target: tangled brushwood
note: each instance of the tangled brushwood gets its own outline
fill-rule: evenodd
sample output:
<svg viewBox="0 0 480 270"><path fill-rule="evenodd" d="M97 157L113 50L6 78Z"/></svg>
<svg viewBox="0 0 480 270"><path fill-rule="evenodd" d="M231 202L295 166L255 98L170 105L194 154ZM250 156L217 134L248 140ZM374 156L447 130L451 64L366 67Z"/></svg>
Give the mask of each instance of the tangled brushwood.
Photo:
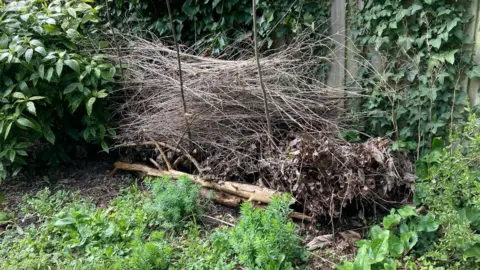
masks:
<svg viewBox="0 0 480 270"><path fill-rule="evenodd" d="M122 51L122 62L129 67L125 72L124 87L126 101L119 106L119 113L122 117L118 135L119 143L130 142L141 142L152 139L185 149L194 149L204 175L218 179L247 179L257 184L292 193L308 212L316 216L325 215L337 217L341 214L341 208L351 202L368 200L382 204L391 199L399 186L410 186L403 173L413 172L406 158L392 157L387 153L389 143L370 141L365 144L351 144L335 138L345 124L345 115L341 101L346 95L346 90L327 87L319 77L319 64L335 61L318 53L318 49L325 49L328 39L310 38L305 34L293 42L278 50L265 53L261 60L263 80L267 92L273 135L268 137L263 95L258 77L258 70L250 48L244 44L229 48L229 55L236 55L229 59L212 58L198 52L198 48L184 48L181 57L184 95L182 99L176 52L159 41L149 41L135 37L125 37L132 46ZM406 167L396 171L396 166Z"/></svg>

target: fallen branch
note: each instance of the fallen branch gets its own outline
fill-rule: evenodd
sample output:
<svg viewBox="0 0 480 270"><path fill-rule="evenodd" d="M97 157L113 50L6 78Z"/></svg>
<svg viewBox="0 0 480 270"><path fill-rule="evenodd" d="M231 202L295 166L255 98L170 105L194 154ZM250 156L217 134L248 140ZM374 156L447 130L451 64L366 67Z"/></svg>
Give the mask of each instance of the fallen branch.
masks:
<svg viewBox="0 0 480 270"><path fill-rule="evenodd" d="M264 203L271 203L273 195L278 195L282 193L269 189L260 187L253 185L245 184L227 181L220 182L218 183L201 178L195 175L187 174L186 173L173 170L168 171L155 169L144 165L136 164L132 164L121 162L115 162L115 170L122 170L142 172L147 176L153 176L157 177L164 176L169 176L173 178L178 178L182 176L186 176L193 182L207 188L212 189L230 194L253 201Z"/></svg>
<svg viewBox="0 0 480 270"><path fill-rule="evenodd" d="M168 159L165 153L157 142L150 138L151 141L155 143L154 144L156 148L159 152L166 165L168 170L172 170L172 167L169 160Z"/></svg>
<svg viewBox="0 0 480 270"><path fill-rule="evenodd" d="M201 188L201 196L209 199L218 204L231 207L237 207L247 200L236 196L217 191L205 188ZM289 214L289 218L308 221L311 222L315 222L314 218L299 212L293 212ZM254 205L263 209L264 205Z"/></svg>

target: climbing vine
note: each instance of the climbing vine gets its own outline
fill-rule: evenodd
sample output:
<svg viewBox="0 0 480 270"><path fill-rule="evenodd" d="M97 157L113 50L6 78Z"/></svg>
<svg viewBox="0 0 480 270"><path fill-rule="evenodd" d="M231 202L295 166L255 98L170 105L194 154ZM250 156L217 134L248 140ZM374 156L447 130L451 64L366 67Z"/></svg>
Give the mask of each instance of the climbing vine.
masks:
<svg viewBox="0 0 480 270"><path fill-rule="evenodd" d="M362 106L368 113L365 122L365 128L370 134L391 136L402 146L420 153L434 137L445 137L449 135L452 123L459 124L467 118L465 109L468 102L468 96L464 88L464 81L466 73L471 77L480 75L472 63L472 52L468 47L472 42L472 38L464 31L472 16L469 10L470 1L452 0L417 0L413 1L399 0L366 0L364 8L353 13L351 18L355 26L352 32L353 38L362 50L362 57L370 63L376 63L359 69L360 82L369 94Z"/></svg>

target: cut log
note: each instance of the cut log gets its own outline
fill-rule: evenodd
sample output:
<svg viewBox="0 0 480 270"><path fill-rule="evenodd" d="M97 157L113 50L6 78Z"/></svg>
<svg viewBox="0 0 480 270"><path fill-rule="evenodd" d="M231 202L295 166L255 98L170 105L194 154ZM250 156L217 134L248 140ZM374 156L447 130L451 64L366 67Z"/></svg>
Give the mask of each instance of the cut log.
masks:
<svg viewBox="0 0 480 270"><path fill-rule="evenodd" d="M173 170L168 171L155 169L141 164L132 164L121 162L115 162L115 170L122 170L142 172L147 176L161 177L162 176L168 176L176 179L182 176L186 176L193 182L202 186L203 187L219 191L230 194L253 201L264 203L271 203L273 195L281 195L281 193L267 188L259 187L254 185L225 181L217 183L206 179L203 179L198 176L185 173Z"/></svg>

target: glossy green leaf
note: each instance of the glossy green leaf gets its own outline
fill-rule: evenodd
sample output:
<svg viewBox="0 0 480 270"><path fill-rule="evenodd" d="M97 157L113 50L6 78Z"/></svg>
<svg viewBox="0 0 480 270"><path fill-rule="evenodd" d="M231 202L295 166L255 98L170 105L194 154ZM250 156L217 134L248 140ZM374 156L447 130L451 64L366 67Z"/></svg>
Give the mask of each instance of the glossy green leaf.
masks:
<svg viewBox="0 0 480 270"><path fill-rule="evenodd" d="M80 73L80 69L79 64L77 60L65 60L64 63L78 73Z"/></svg>
<svg viewBox="0 0 480 270"><path fill-rule="evenodd" d="M56 66L56 72L59 77L61 76L63 69L63 59L62 61L61 59L57 61Z"/></svg>
<svg viewBox="0 0 480 270"><path fill-rule="evenodd" d="M47 141L51 143L51 144L55 144L55 135L52 131L49 125L45 125L42 130L43 132L44 137L48 140Z"/></svg>
<svg viewBox="0 0 480 270"><path fill-rule="evenodd" d="M93 107L94 102L95 104L96 99L95 97L91 97L88 101L86 105L86 108L88 116L91 116Z"/></svg>
<svg viewBox="0 0 480 270"><path fill-rule="evenodd" d="M101 144L102 149L107 153L109 153L109 148L106 142L104 141L102 141Z"/></svg>
<svg viewBox="0 0 480 270"><path fill-rule="evenodd" d="M76 83L72 83L70 84L65 88L63 92L64 94L68 94L72 92L77 89L77 88L79 84L80 83L74 82Z"/></svg>
<svg viewBox="0 0 480 270"><path fill-rule="evenodd" d="M27 101L26 107L27 105L27 110L34 115L36 115L36 110L35 106L33 102L29 101L28 103Z"/></svg>
<svg viewBox="0 0 480 270"><path fill-rule="evenodd" d="M26 63L30 63L31 60L33 55L33 49L29 48L31 49L27 49L25 53L25 60L28 62Z"/></svg>

